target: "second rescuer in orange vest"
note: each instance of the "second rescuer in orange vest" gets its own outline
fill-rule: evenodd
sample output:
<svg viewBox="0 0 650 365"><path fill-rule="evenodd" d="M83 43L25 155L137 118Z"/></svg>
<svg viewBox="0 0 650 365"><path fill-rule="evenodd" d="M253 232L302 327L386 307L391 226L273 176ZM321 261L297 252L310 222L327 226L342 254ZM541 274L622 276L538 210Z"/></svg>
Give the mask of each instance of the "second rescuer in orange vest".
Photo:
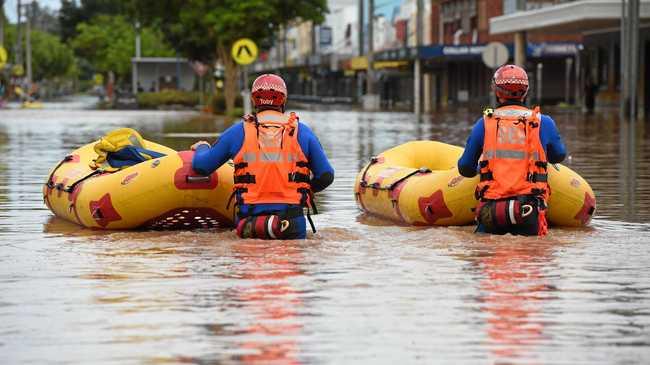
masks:
<svg viewBox="0 0 650 365"><path fill-rule="evenodd" d="M529 87L527 73L521 68L514 65L506 65L496 70L493 80L493 87L499 106L486 109L482 118L477 122L467 143L465 151L458 164L460 173L468 178L480 173L480 181L477 187L476 194L479 204L476 209L478 226L476 231L500 234L510 233L525 235L545 235L547 231L546 211L550 190L547 170L550 163L559 163L565 158L566 151L554 122L550 117L541 114L539 108L529 109L524 104Z"/></svg>

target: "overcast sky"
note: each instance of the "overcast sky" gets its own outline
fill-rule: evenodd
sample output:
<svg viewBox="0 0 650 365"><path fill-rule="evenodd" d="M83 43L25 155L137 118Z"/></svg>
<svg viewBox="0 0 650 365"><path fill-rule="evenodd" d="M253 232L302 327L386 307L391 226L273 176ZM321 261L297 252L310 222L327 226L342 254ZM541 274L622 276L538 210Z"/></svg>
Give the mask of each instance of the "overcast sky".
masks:
<svg viewBox="0 0 650 365"><path fill-rule="evenodd" d="M390 17L394 8L402 3L403 0L375 0L376 13L385 15L386 17ZM16 6L17 0L5 0L5 13L11 22L15 22L16 18ZM60 0L32 0L39 3L42 6L46 6L52 9L60 9ZM331 7L350 5L354 5L358 4L358 0L330 0L329 2ZM30 0L23 0L23 4L29 2Z"/></svg>
<svg viewBox="0 0 650 365"><path fill-rule="evenodd" d="M15 22L16 18L16 8L17 0L5 0L5 4L4 7L5 13L11 22ZM51 9L59 9L61 1L59 0L37 0L36 2L43 7L47 6ZM22 3L27 3L31 0L23 0Z"/></svg>

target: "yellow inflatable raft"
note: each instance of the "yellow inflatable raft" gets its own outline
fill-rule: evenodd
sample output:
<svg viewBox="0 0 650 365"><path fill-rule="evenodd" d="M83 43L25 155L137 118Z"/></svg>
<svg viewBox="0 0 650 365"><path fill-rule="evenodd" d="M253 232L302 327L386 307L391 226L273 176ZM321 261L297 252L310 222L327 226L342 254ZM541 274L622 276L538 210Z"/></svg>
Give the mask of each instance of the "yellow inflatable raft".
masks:
<svg viewBox="0 0 650 365"><path fill-rule="evenodd" d="M43 107L43 103L38 101L26 101L21 104L21 108L26 109L42 109Z"/></svg>
<svg viewBox="0 0 650 365"><path fill-rule="evenodd" d="M363 211L389 219L413 225L436 225L445 226L470 224L474 222L474 209L477 204L474 194L479 177L465 178L458 173L457 162L464 150L460 147L433 141L413 141L390 149L373 158L357 176L354 190L357 204ZM557 164L549 168L549 182L552 193L549 202L548 220L554 226L586 226L595 212L596 203L593 191L587 182L575 172L563 165Z"/></svg>
<svg viewBox="0 0 650 365"><path fill-rule="evenodd" d="M194 151L178 151L143 139L143 148L165 154L166 156L146 161L112 173L104 172L100 169L93 169L89 166L98 156L94 149L96 141L74 151L63 159L51 172L43 190L45 204L57 216L85 227L96 229L132 229L136 228L167 229L207 228L217 226L229 226L233 224L233 206L227 207L233 184L233 167L229 164L224 165L209 177L198 176L190 167Z"/></svg>

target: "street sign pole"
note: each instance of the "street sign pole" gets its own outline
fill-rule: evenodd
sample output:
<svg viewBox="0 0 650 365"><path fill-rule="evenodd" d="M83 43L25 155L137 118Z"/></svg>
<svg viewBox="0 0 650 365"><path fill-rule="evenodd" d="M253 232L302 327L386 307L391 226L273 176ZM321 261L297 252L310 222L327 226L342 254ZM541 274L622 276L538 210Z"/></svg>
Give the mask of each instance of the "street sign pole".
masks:
<svg viewBox="0 0 650 365"><path fill-rule="evenodd" d="M250 97L250 90L248 76L248 66L256 60L258 55L258 49L256 44L252 40L245 38L236 41L233 45L231 51L231 55L236 63L242 66L243 73L243 85L241 93L243 101L244 114L250 114L252 111L252 107Z"/></svg>
<svg viewBox="0 0 650 365"><path fill-rule="evenodd" d="M497 68L501 66L506 63L509 57L509 52L507 48L503 43L497 42L492 42L486 45L482 53L482 59L485 65L491 69L492 75L496 72ZM491 106L496 106L497 100L494 92L490 92L490 101Z"/></svg>
<svg viewBox="0 0 650 365"><path fill-rule="evenodd" d="M244 80L244 85L242 93L243 103L244 115L253 113L252 112L252 108L250 95L250 91L248 73L248 66L244 65L246 66L243 66Z"/></svg>

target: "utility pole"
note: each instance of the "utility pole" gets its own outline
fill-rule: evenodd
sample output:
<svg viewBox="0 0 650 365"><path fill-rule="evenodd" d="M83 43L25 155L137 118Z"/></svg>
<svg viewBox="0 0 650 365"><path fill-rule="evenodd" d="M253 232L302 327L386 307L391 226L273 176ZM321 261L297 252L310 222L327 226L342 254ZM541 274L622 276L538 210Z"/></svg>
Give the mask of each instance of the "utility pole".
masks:
<svg viewBox="0 0 650 365"><path fill-rule="evenodd" d="M515 53L514 58L515 64L522 67L525 67L526 61L527 42L526 37L526 31L520 31L514 34ZM516 0L517 11L526 11L526 0Z"/></svg>
<svg viewBox="0 0 650 365"><path fill-rule="evenodd" d="M421 114L421 100L422 92L421 87L422 83L421 70L421 61L419 57L419 48L422 44L423 32L423 20L422 16L423 10L423 0L416 0L416 42L415 46L417 51L414 62L414 113L417 117Z"/></svg>
<svg viewBox="0 0 650 365"><path fill-rule="evenodd" d="M364 55L364 31L363 27L364 23L364 0L359 0L358 25L359 23L358 34L358 56L361 57Z"/></svg>
<svg viewBox="0 0 650 365"><path fill-rule="evenodd" d="M620 64L621 70L620 113L621 120L629 120L632 122L636 121L637 115L637 98L639 58L639 13L640 7L639 0L622 0L621 23L621 60Z"/></svg>
<svg viewBox="0 0 650 365"><path fill-rule="evenodd" d="M639 56L639 24L640 0L629 0L630 5L628 10L629 26L629 44L628 48L630 57L631 58L629 63L630 67L628 80L630 104L629 103L630 113L630 120L636 121L638 108L637 97L638 86Z"/></svg>
<svg viewBox="0 0 650 365"><path fill-rule="evenodd" d="M570 95L571 71L573 67L573 58L569 57L568 56L565 60L565 103L568 104L570 103Z"/></svg>
<svg viewBox="0 0 650 365"><path fill-rule="evenodd" d="M367 57L366 90L366 94L362 98L363 110L377 110L380 106L380 100L379 95L375 94L375 88L374 83L375 79L373 66L374 60L374 39L373 35L374 27L374 0L368 0L368 40Z"/></svg>
<svg viewBox="0 0 650 365"><path fill-rule="evenodd" d="M22 7L21 0L17 0L17 11L16 38L14 55L14 59L15 65L22 65L22 38L21 29L22 31L21 24L21 13L22 13L21 9Z"/></svg>
<svg viewBox="0 0 650 365"><path fill-rule="evenodd" d="M620 44L620 72L621 76L620 95L619 99L620 103L619 107L620 109L620 119L625 120L627 116L627 101L628 97L627 93L628 89L628 78L627 80L629 66L628 63L629 59L627 45L628 47L627 38L628 23L627 18L627 0L622 0L621 5Z"/></svg>
<svg viewBox="0 0 650 365"><path fill-rule="evenodd" d="M26 69L27 85L31 88L33 78L32 71L32 60L31 37L31 21L33 10L34 2L30 2L27 4L25 4L26 30Z"/></svg>
<svg viewBox="0 0 650 365"><path fill-rule="evenodd" d="M358 0L358 56L359 58L363 57L364 53L364 0ZM363 82L361 74L357 72L357 99L362 102L364 93L363 92Z"/></svg>
<svg viewBox="0 0 650 365"><path fill-rule="evenodd" d="M314 22L312 20L311 25L311 59L316 59L317 52L319 47L319 40L317 36L317 28ZM310 83L311 91L311 95L317 95L318 87L317 82L317 78L315 74L312 73ZM309 64L313 67L310 60Z"/></svg>
<svg viewBox="0 0 650 365"><path fill-rule="evenodd" d="M4 6L5 0L0 0L0 47L3 47L4 45Z"/></svg>
<svg viewBox="0 0 650 365"><path fill-rule="evenodd" d="M367 80L367 95L374 95L374 71L373 67L374 57L374 19L374 0L368 0L369 5L368 14L369 12L368 23L369 21L368 30L368 50L367 59L368 65L366 82Z"/></svg>
<svg viewBox="0 0 650 365"><path fill-rule="evenodd" d="M132 64L132 92L134 95L138 93L138 89L137 86L139 77L138 72L138 66L141 56L141 26L140 22L136 19L135 26L135 60Z"/></svg>

